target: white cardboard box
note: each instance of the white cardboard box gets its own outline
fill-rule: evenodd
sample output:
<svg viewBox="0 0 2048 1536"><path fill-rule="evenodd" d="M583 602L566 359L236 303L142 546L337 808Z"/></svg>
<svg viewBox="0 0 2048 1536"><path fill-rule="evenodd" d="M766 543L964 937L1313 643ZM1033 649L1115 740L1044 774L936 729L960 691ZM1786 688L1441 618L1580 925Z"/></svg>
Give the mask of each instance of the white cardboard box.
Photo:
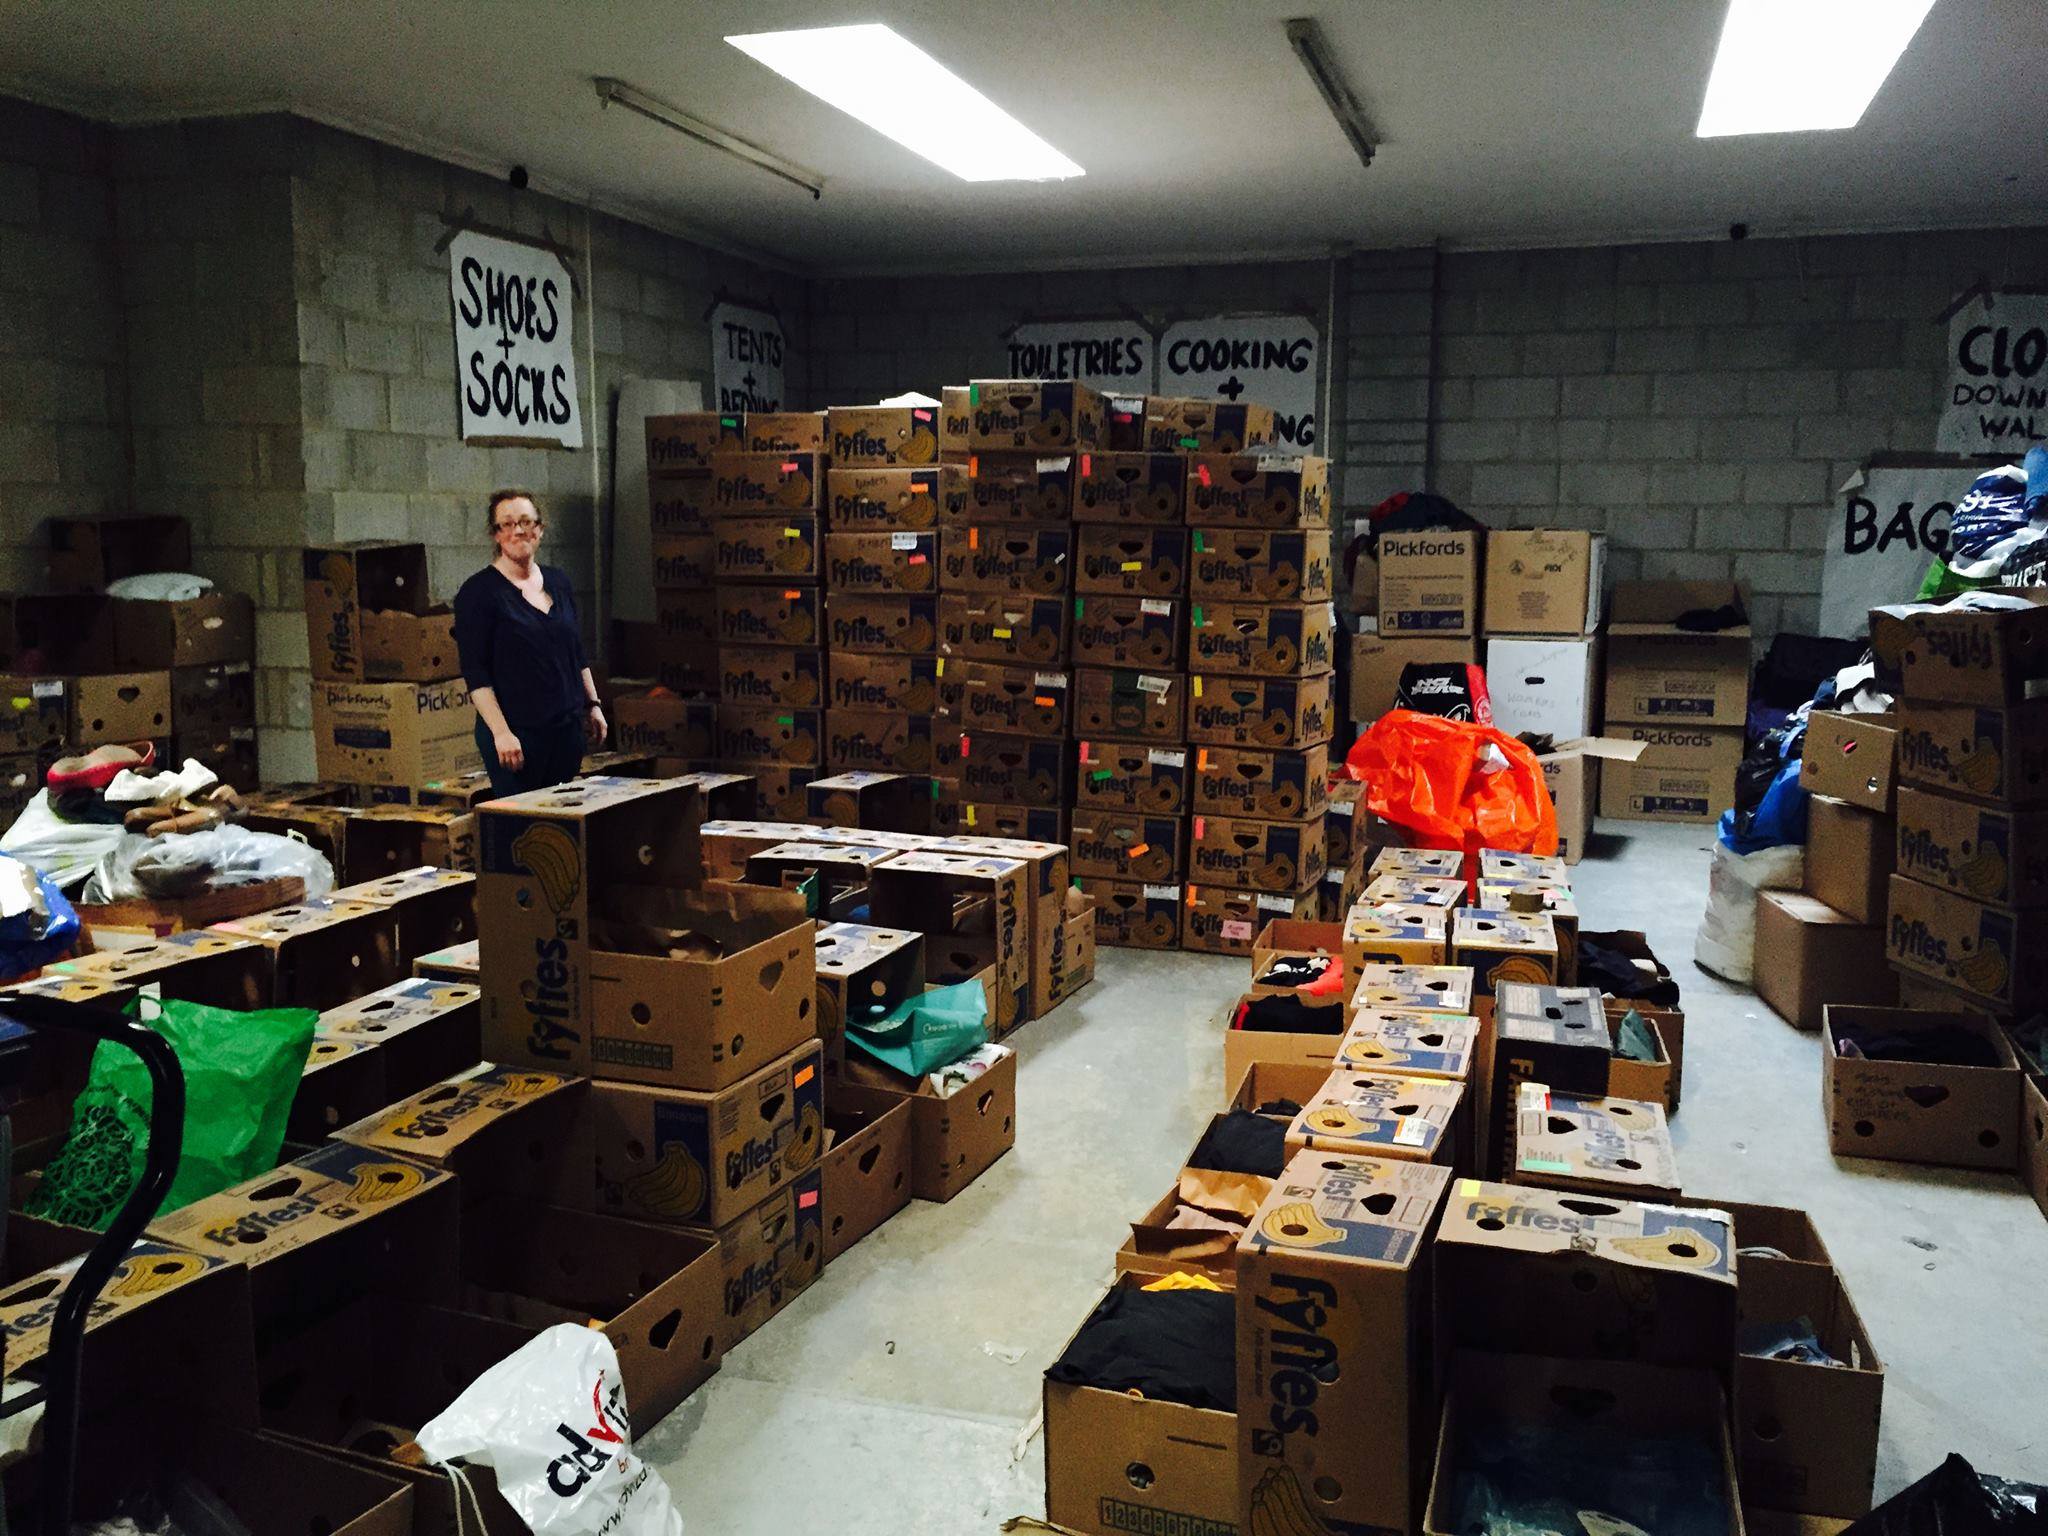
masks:
<svg viewBox="0 0 2048 1536"><path fill-rule="evenodd" d="M1512 735L1528 732L1548 734L1559 741L1592 735L1598 718L1599 642L1597 638L1543 638L1492 638L1486 642L1486 674L1496 728Z"/></svg>

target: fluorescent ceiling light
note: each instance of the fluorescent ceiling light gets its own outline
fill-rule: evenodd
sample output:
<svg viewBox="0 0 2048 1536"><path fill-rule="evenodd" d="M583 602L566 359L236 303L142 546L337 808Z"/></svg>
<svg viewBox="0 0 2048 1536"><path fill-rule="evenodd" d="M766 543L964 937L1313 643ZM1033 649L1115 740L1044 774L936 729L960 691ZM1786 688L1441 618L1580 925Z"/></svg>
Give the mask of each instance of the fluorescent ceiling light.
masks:
<svg viewBox="0 0 2048 1536"><path fill-rule="evenodd" d="M1839 129L1855 126L1932 6L1935 0L1731 0L1696 132L1699 137Z"/></svg>
<svg viewBox="0 0 2048 1536"><path fill-rule="evenodd" d="M1084 170L925 52L882 24L863 24L726 37L726 41L819 98L962 179L972 181L1059 179L1084 175Z"/></svg>

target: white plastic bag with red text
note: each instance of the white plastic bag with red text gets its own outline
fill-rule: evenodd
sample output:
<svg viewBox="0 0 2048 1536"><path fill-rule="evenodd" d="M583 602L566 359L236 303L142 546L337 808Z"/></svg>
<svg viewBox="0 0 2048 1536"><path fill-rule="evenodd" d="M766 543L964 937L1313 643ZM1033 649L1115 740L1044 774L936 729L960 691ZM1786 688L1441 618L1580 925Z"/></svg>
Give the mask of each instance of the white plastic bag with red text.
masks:
<svg viewBox="0 0 2048 1536"><path fill-rule="evenodd" d="M442 1413L418 1432L417 1442L431 1462L441 1464L464 1458L493 1468L501 1494L536 1536L681 1536L683 1526L663 1481L631 1451L631 1431L614 1347L602 1332L575 1323L550 1327L479 1377Z"/></svg>

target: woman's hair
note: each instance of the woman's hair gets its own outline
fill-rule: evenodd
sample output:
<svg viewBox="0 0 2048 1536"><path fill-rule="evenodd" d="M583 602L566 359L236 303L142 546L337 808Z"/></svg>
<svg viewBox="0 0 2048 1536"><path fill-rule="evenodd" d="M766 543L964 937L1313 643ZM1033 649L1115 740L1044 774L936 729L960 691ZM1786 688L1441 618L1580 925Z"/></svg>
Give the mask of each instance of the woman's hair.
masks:
<svg viewBox="0 0 2048 1536"><path fill-rule="evenodd" d="M486 513L487 531L493 533L497 530L496 513L502 503L516 499L525 499L534 505L536 516L540 517L540 510L532 492L523 488L509 487L495 490L488 496Z"/></svg>

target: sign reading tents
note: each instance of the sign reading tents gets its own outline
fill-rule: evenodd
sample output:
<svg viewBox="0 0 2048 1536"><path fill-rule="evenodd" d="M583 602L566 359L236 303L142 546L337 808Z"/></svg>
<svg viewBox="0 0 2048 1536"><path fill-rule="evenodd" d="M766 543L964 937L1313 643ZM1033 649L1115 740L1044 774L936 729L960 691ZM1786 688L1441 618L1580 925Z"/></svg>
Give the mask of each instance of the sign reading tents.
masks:
<svg viewBox="0 0 2048 1536"><path fill-rule="evenodd" d="M1311 320L1289 315L1227 315L1175 323L1161 338L1159 392L1165 396L1208 397L1266 405L1275 410L1277 443L1305 450L1317 444L1316 412L1319 369L1319 332Z"/></svg>
<svg viewBox="0 0 2048 1536"><path fill-rule="evenodd" d="M575 369L573 285L566 267L553 251L468 230L456 235L449 246L461 438L552 444L579 449L585 444Z"/></svg>
<svg viewBox="0 0 2048 1536"><path fill-rule="evenodd" d="M1937 450L1968 455L2009 455L2015 458L2048 433L2048 293L2003 293L1975 298L1952 317Z"/></svg>
<svg viewBox="0 0 2048 1536"><path fill-rule="evenodd" d="M1956 500L1970 488L1976 471L1970 465L1917 461L1894 464L1873 463L1851 478L1836 496L1836 514L1824 553L1818 628L1821 635L1850 638L1866 634L1868 609L1913 598L1936 555L1945 552L1949 522Z"/></svg>
<svg viewBox="0 0 2048 1536"><path fill-rule="evenodd" d="M1143 326L1124 320L1052 320L1020 323L1008 337L1007 378L1025 379L1040 378L1076 380L1107 394L1127 395L1153 392L1155 346L1153 337Z"/></svg>
<svg viewBox="0 0 2048 1536"><path fill-rule="evenodd" d="M778 412L784 408L784 336L780 319L771 313L722 301L713 308L710 319L714 364L715 408L721 412Z"/></svg>

